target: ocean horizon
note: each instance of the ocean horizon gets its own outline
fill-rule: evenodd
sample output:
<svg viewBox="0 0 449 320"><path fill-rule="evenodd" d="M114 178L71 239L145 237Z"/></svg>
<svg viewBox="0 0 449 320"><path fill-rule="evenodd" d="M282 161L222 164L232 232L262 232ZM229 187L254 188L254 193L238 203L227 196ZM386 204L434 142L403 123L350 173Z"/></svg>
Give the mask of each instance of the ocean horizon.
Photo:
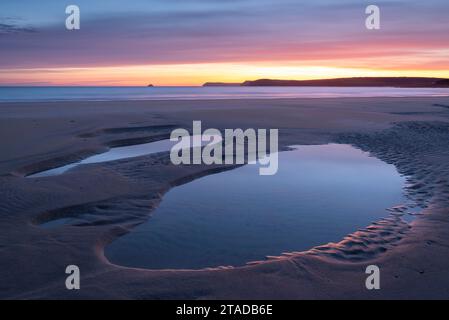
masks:
<svg viewBox="0 0 449 320"><path fill-rule="evenodd" d="M363 98L380 97L442 97L449 96L449 88L407 88L385 87L237 87L166 86L152 87L117 86L4 86L0 88L0 102L40 102L63 101L115 101L138 100L210 100L233 99L268 99L291 98L340 98L359 97Z"/></svg>

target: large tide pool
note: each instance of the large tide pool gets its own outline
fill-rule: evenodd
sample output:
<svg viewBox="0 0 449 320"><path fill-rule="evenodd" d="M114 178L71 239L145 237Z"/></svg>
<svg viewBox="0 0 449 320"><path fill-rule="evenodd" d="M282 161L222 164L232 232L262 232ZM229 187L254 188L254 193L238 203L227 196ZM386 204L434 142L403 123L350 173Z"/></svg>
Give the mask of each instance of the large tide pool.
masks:
<svg viewBox="0 0 449 320"><path fill-rule="evenodd" d="M117 239L105 248L105 255L112 263L124 266L153 269L197 269L222 266L240 266L252 261L262 260L267 256L278 255L287 252L307 250L315 246L338 241L349 234L389 215L387 208L407 203L403 190L405 178L398 173L394 167L348 145L330 144L315 146L295 146L293 150L279 153L279 170L275 176L260 176L258 164L250 164L232 170L210 175L171 189L164 197L158 208L153 211L148 221L135 228L129 233Z"/></svg>

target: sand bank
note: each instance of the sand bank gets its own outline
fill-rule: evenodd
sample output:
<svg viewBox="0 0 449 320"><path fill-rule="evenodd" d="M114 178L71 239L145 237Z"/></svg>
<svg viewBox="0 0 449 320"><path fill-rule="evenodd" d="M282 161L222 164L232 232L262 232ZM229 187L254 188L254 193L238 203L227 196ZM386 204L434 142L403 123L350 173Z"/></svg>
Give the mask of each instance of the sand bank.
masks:
<svg viewBox="0 0 449 320"><path fill-rule="evenodd" d="M217 298L449 298L449 205L449 98L354 98L349 99L239 100L205 101L175 101L14 103L0 104L0 135L2 151L0 158L0 226L3 231L0 235L0 298L185 298L194 299ZM112 265L103 257L103 249L106 244L146 220L167 190L174 186L217 171L233 169L233 166L172 166L168 152L78 168L63 175L48 178L24 179L25 175L78 160L105 150L109 147L165 139L174 127L190 127L193 120L202 120L204 126L216 128L280 128L280 146L296 144L349 143L395 165L398 171L410 177L407 187L408 195L428 208L409 226L399 216L376 222L348 236L339 243L326 245L303 252L294 252L239 268L226 267L209 270L183 271L164 270L159 271L139 270ZM69 292L65 287L65 266L77 263L82 273L82 290ZM365 290L365 267L370 264L380 265L382 272L382 289L378 291ZM78 217L84 220L80 225L49 229L38 227L39 223L63 217ZM90 216L80 217L88 211Z"/></svg>

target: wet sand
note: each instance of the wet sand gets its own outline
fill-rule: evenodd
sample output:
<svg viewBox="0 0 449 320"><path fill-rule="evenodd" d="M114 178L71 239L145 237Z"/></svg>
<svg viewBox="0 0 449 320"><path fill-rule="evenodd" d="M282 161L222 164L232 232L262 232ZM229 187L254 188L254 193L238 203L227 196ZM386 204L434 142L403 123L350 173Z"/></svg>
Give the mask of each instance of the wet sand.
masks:
<svg viewBox="0 0 449 320"><path fill-rule="evenodd" d="M250 299L346 298L359 299L449 298L449 113L449 98L343 98L337 99L174 101L0 103L0 135L2 152L0 156L0 266L0 298L54 298L219 299L223 298ZM190 128L193 120L202 120L204 128L280 128L280 146L299 144L349 143L395 166L398 171L410 177L407 187L408 196L427 207L410 225L401 220L399 208L397 216L377 222L348 236L339 243L324 245L306 252L294 252L239 268L225 267L206 270L170 270L152 271L113 266L103 255L104 246L147 219L166 191L172 187L214 172L230 170L233 166L172 166L168 152L80 167L63 175L45 178L25 179L26 175L69 163L106 150L111 147L166 139L174 127ZM71 292L65 288L65 267L70 264L79 265L81 272L81 290ZM365 267L376 263L381 269L381 291L368 291L365 287ZM82 222L77 225L58 228L41 228L37 224L64 217L78 217Z"/></svg>

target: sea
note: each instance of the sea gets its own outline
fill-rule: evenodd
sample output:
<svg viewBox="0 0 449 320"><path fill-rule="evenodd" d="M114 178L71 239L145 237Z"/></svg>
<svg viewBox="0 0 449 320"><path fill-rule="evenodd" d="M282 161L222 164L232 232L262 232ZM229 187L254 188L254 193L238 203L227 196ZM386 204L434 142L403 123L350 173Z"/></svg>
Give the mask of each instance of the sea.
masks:
<svg viewBox="0 0 449 320"><path fill-rule="evenodd" d="M136 100L208 100L231 99L266 99L289 98L327 98L370 97L434 97L449 96L449 88L405 88L383 87L237 87L173 87L73 87L52 86L54 87L0 87L0 102L36 102L59 101L113 101Z"/></svg>

